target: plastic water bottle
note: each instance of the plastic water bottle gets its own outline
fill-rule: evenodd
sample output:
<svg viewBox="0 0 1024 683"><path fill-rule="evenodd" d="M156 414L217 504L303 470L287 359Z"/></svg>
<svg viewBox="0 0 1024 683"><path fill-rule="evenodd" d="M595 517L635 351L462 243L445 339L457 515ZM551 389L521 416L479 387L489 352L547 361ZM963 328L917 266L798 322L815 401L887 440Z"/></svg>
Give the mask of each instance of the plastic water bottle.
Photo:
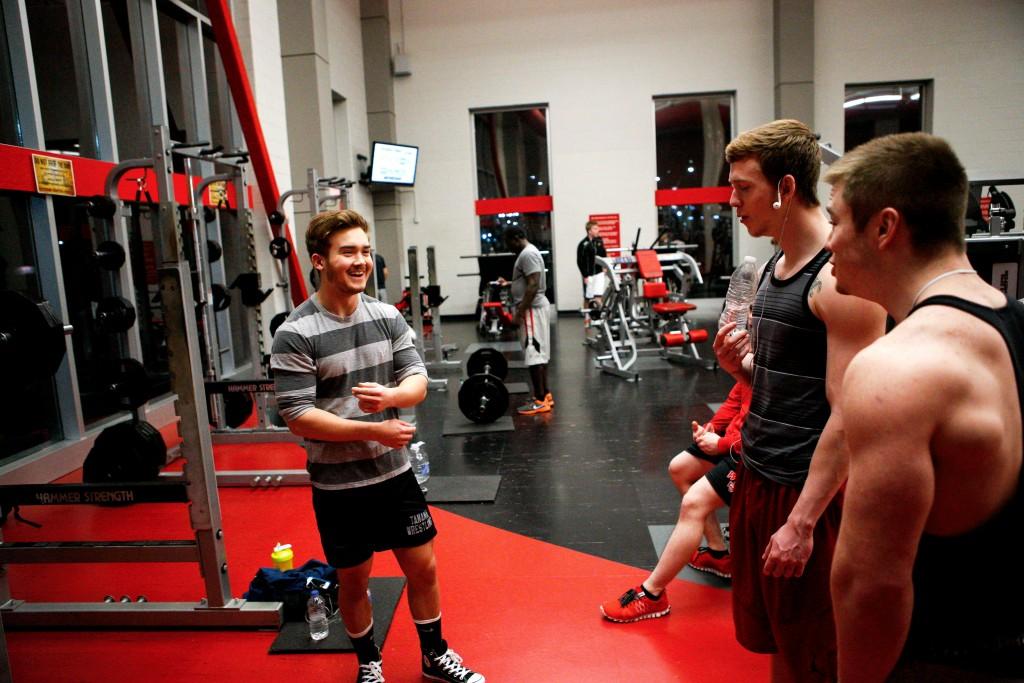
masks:
<svg viewBox="0 0 1024 683"><path fill-rule="evenodd" d="M423 486L429 478L430 474L430 468L429 459L424 448L424 442L420 441L410 445L411 461L411 465L417 482L424 491L427 491Z"/></svg>
<svg viewBox="0 0 1024 683"><path fill-rule="evenodd" d="M719 327L734 321L738 322L735 331L746 330L748 312L753 301L756 285L756 259L752 256L746 256L731 276L725 300L725 306L719 321Z"/></svg>
<svg viewBox="0 0 1024 683"><path fill-rule="evenodd" d="M329 629L328 613L325 601L320 595L318 590L313 590L307 603L307 620L309 624L310 636L313 641L318 641L328 637Z"/></svg>

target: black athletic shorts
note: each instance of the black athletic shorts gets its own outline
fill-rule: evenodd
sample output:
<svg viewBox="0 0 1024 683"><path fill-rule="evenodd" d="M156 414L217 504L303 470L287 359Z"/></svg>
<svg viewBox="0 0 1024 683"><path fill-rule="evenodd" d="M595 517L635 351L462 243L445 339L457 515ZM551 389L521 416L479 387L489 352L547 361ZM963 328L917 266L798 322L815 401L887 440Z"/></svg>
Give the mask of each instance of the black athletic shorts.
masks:
<svg viewBox="0 0 1024 683"><path fill-rule="evenodd" d="M328 563L334 567L345 568L359 565L371 557L374 552L422 545L436 536L436 529L423 494L411 469L397 476L377 484L342 490L324 490L313 487L313 506L323 549Z"/></svg>
<svg viewBox="0 0 1024 683"><path fill-rule="evenodd" d="M718 454L711 454L705 453L697 443L693 442L690 446L685 449L689 453L700 459L714 464L719 462L722 458L722 456Z"/></svg>
<svg viewBox="0 0 1024 683"><path fill-rule="evenodd" d="M704 475L707 479L718 496L723 500L726 505L731 505L732 494L735 488L736 476L736 462L731 454L727 454L719 459L711 470Z"/></svg>

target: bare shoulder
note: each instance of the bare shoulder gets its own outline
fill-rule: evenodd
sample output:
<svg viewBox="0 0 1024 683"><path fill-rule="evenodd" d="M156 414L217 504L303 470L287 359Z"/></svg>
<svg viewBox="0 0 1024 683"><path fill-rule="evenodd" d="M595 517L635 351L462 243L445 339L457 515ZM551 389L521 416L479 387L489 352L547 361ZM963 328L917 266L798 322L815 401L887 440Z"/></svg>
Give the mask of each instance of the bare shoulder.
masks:
<svg viewBox="0 0 1024 683"><path fill-rule="evenodd" d="M962 394L964 389L971 381L970 374L961 363L950 363L951 354L947 346L927 331L908 325L905 329L902 325L860 351L849 363L844 377L842 398L844 409L855 416L877 413L889 420L899 420L903 417L915 420L937 419L950 406L951 398Z"/></svg>
<svg viewBox="0 0 1024 683"><path fill-rule="evenodd" d="M836 287L836 282L830 263L826 263L816 275L808 290L808 304L814 314L828 326L839 326L843 325L862 326L869 325L880 330L884 327L885 313L881 306L865 299L840 293Z"/></svg>

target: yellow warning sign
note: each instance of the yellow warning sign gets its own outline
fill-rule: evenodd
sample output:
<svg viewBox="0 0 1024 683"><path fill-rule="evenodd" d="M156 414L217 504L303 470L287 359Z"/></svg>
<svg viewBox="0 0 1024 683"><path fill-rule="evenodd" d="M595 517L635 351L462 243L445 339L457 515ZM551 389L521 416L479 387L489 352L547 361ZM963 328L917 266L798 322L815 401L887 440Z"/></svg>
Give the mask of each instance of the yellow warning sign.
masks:
<svg viewBox="0 0 1024 683"><path fill-rule="evenodd" d="M75 196L75 183L72 163L71 159L65 159L33 154L32 156L37 193L45 194Z"/></svg>
<svg viewBox="0 0 1024 683"><path fill-rule="evenodd" d="M217 207L228 206L227 185L226 181L218 181L208 185L208 204Z"/></svg>

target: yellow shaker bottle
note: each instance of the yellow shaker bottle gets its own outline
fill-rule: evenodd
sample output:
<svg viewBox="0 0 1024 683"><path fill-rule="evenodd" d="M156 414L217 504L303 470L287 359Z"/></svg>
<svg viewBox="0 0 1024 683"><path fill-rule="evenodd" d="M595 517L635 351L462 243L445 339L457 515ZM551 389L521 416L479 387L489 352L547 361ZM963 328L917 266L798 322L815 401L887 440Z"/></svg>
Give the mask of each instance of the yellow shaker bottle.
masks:
<svg viewBox="0 0 1024 683"><path fill-rule="evenodd" d="M284 571L289 570L293 568L293 559L294 555L290 544L282 544L278 543L274 548L271 557L275 567L279 570Z"/></svg>

